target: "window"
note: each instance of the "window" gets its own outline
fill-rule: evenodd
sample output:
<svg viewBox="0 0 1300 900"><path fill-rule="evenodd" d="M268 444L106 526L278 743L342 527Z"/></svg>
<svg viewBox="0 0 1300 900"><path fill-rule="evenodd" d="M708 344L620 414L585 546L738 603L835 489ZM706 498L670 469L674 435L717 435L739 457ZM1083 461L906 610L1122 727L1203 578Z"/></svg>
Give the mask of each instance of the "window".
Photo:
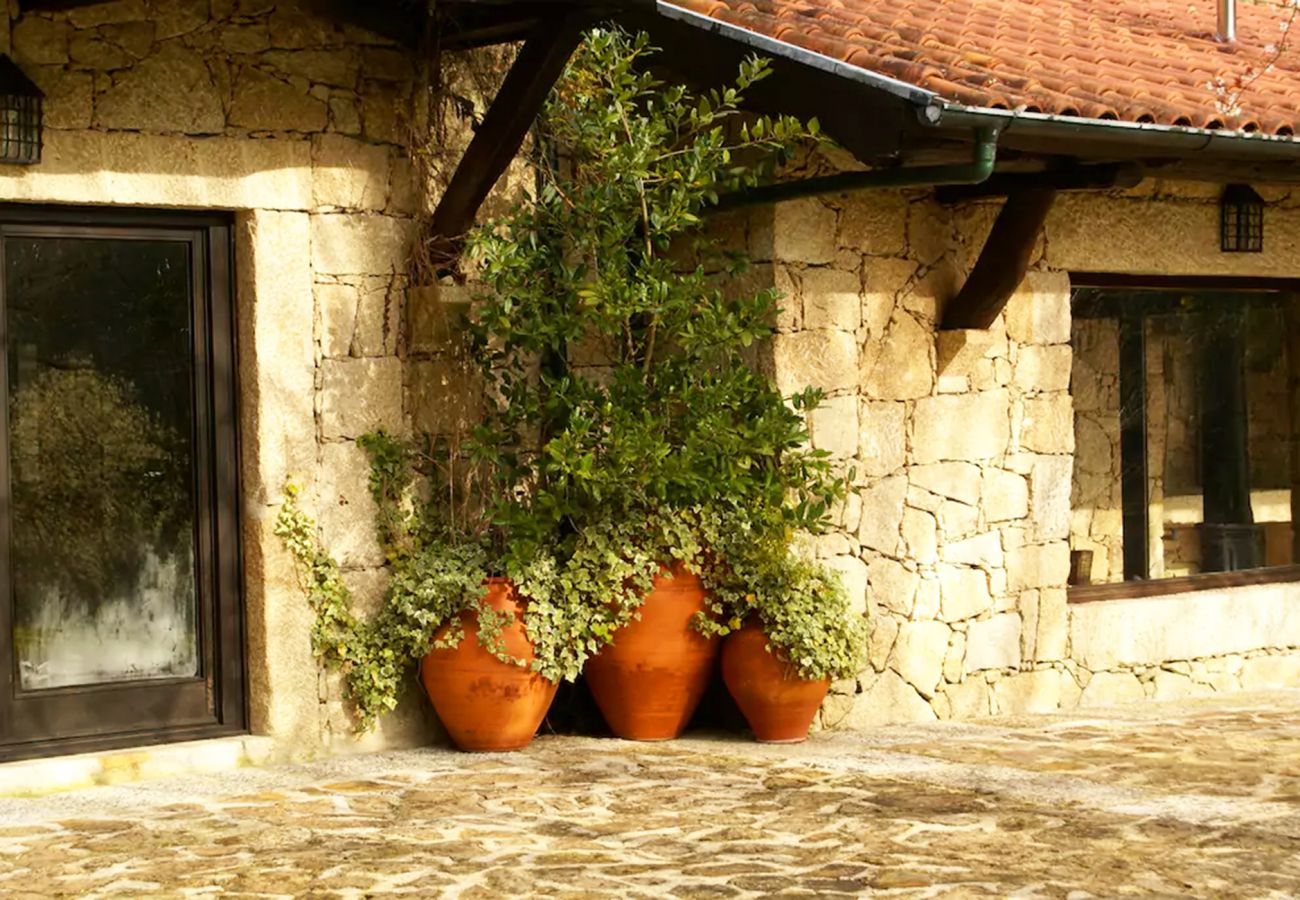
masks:
<svg viewBox="0 0 1300 900"><path fill-rule="evenodd" d="M3 321L0 439L0 758L145 741L181 739L243 728L238 545L229 225L221 216L0 208L0 317Z"/></svg>
<svg viewBox="0 0 1300 900"><path fill-rule="evenodd" d="M1220 573L1240 573L1238 581L1285 575L1294 561L1292 472L1296 446L1291 397L1292 362L1286 335L1294 313L1292 295L1278 291L1234 289L1193 283L1188 286L1078 286L1073 297L1072 378L1076 443L1071 526L1071 585L1078 586L1192 578Z"/></svg>

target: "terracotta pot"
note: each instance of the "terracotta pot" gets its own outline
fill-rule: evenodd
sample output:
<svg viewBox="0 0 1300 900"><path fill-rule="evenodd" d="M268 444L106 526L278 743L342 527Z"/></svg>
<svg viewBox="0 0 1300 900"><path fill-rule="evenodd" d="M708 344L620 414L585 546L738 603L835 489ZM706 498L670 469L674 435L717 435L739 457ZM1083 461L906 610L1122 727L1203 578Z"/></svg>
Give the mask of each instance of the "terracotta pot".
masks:
<svg viewBox="0 0 1300 900"><path fill-rule="evenodd" d="M537 731L556 693L558 685L525 668L502 662L479 644L477 615L467 610L460 615L464 636L457 648L432 650L421 662L421 678L436 712L457 747L469 751L508 751L526 747ZM493 610L512 613L515 621L502 632L508 653L531 664L535 656L521 619L521 605L510 582L500 577L487 580L486 602ZM436 638L442 637L450 626L438 630Z"/></svg>
<svg viewBox="0 0 1300 900"><path fill-rule="evenodd" d="M596 703L612 731L623 739L651 741L673 739L681 734L701 700L711 676L719 642L700 635L690 624L695 614L705 609L706 592L699 578L676 565L670 570L661 570L640 610L641 617L615 632L613 641L587 662L584 673Z"/></svg>
<svg viewBox="0 0 1300 900"><path fill-rule="evenodd" d="M731 633L722 644L722 669L724 683L760 742L793 743L805 740L811 724L827 693L830 683L828 679L810 680L798 677L792 665L766 649L767 639L760 626L752 618L738 631Z"/></svg>

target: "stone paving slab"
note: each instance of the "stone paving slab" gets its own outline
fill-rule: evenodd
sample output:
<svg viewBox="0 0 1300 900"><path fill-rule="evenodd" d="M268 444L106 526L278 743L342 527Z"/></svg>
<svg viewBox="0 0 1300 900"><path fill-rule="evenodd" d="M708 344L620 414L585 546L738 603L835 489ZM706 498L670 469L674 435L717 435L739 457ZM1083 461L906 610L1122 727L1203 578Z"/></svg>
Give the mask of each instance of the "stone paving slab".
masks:
<svg viewBox="0 0 1300 900"><path fill-rule="evenodd" d="M1300 690L1068 715L884 728L867 735L819 735L805 745L775 747L705 736L660 745L565 737L541 738L524 754L472 756L430 749L81 791L39 798L0 800L0 897L81 897L653 897L866 896L901 897L1296 897L1300 887Z"/></svg>

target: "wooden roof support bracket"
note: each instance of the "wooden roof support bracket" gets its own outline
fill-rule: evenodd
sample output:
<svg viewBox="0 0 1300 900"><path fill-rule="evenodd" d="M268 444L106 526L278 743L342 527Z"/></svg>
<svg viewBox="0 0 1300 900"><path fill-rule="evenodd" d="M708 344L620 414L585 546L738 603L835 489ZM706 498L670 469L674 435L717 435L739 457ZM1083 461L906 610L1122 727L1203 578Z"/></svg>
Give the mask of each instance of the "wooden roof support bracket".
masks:
<svg viewBox="0 0 1300 900"><path fill-rule="evenodd" d="M550 92L580 41L589 17L577 13L569 15L548 17L541 22L526 40L451 178L431 218L429 236L432 254L440 269L453 274L458 271L458 261L466 237L484 200L516 155Z"/></svg>
<svg viewBox="0 0 1300 900"><path fill-rule="evenodd" d="M1031 257L1057 193L1053 188L1028 188L1010 193L999 214L972 270L956 297L946 305L941 322L941 329L986 329L990 327L1026 274Z"/></svg>

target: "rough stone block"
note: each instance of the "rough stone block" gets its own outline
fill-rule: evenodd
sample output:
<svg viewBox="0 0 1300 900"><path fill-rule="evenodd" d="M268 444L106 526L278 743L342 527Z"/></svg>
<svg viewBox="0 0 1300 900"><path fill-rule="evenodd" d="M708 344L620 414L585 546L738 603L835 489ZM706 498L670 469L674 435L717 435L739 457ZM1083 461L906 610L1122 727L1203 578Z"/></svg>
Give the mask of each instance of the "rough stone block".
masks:
<svg viewBox="0 0 1300 900"><path fill-rule="evenodd" d="M866 260L864 265L866 289L862 296L862 320L872 340L882 337L894 313L898 300L917 276L918 268L915 260L887 258Z"/></svg>
<svg viewBox="0 0 1300 900"><path fill-rule="evenodd" d="M1053 345L1029 345L1021 347L1016 362L1014 372L1014 383L1021 390L1029 393L1065 391L1069 389L1072 363L1072 350L1068 344Z"/></svg>
<svg viewBox="0 0 1300 900"><path fill-rule="evenodd" d="M1008 588L1014 593L1031 588L1051 588L1064 586L1068 578L1069 564L1069 544L1063 540L1049 543L1024 545L1010 550L1007 555Z"/></svg>
<svg viewBox="0 0 1300 900"><path fill-rule="evenodd" d="M1068 393L1034 396L1023 401L1019 443L1022 448L1034 452L1046 454L1068 454L1074 451L1074 421L1072 405Z"/></svg>
<svg viewBox="0 0 1300 900"><path fill-rule="evenodd" d="M71 30L66 22L56 21L35 16L27 15L17 19L11 29L11 42L15 59L21 64L62 64L68 62Z"/></svg>
<svg viewBox="0 0 1300 900"><path fill-rule="evenodd" d="M338 134L319 134L312 137L313 202L315 206L344 209L379 210L386 206L390 157L388 148L366 143Z"/></svg>
<svg viewBox="0 0 1300 900"><path fill-rule="evenodd" d="M949 647L944 659L943 670L944 680L949 683L959 682L963 677L966 636L965 632L953 630L950 636Z"/></svg>
<svg viewBox="0 0 1300 900"><path fill-rule="evenodd" d="M356 286L345 284L317 284L314 289L318 316L319 331L318 335L322 356L326 358L343 358L351 355L360 293Z"/></svg>
<svg viewBox="0 0 1300 900"><path fill-rule="evenodd" d="M1015 521L1025 518L1029 512L1029 491L1025 478L1015 473L995 468L986 468L982 474L982 486L983 508L986 519L990 522ZM1068 481L1067 483L1067 507L1068 505Z"/></svg>
<svg viewBox="0 0 1300 900"><path fill-rule="evenodd" d="M927 699L933 697L942 678L943 662L948 649L950 630L944 623L930 621L910 621L902 623L890 663L891 668Z"/></svg>
<svg viewBox="0 0 1300 900"><path fill-rule="evenodd" d="M1002 566L1004 558L1000 536L997 532L989 531L962 540L944 544L940 550L940 557L944 562L988 568L998 568Z"/></svg>
<svg viewBox="0 0 1300 900"><path fill-rule="evenodd" d="M976 506L980 503L981 483L981 470L973 464L960 462L947 462L912 466L908 472L911 483L919 486L932 493L952 499L971 506Z"/></svg>
<svg viewBox="0 0 1300 900"><path fill-rule="evenodd" d="M847 459L856 456L859 448L858 401L854 396L828 397L809 416L811 437L814 448L827 451L834 459Z"/></svg>
<svg viewBox="0 0 1300 900"><path fill-rule="evenodd" d="M46 96L42 106L44 127L52 129L90 129L92 122L92 101L94 77L92 73L71 71L62 66L39 66L31 65L24 69Z"/></svg>
<svg viewBox="0 0 1300 900"><path fill-rule="evenodd" d="M902 526L904 550L908 557L921 565L931 565L937 560L937 525L935 517L930 513L909 507L905 509Z"/></svg>
<svg viewBox="0 0 1300 900"><path fill-rule="evenodd" d="M251 67L244 67L234 85L234 98L230 109L229 120L231 125L257 131L319 132L326 128L328 120L328 108L326 102L308 93L305 86L296 85Z"/></svg>
<svg viewBox="0 0 1300 900"><path fill-rule="evenodd" d="M1021 623L1020 617L1013 613L1003 613L986 620L972 622L967 632L967 645L964 666L967 673L988 669L999 669L1018 668L1021 661L1021 645L1020 641Z"/></svg>
<svg viewBox="0 0 1300 900"><path fill-rule="evenodd" d="M815 197L810 197L783 202L774 206L772 232L773 259L815 265L830 263L836 256L836 213Z"/></svg>
<svg viewBox="0 0 1300 900"><path fill-rule="evenodd" d="M868 568L870 595L875 604L905 617L911 616L920 580L919 574L908 569L895 560L883 557L870 561Z"/></svg>
<svg viewBox="0 0 1300 900"><path fill-rule="evenodd" d="M941 618L948 623L969 619L991 609L992 601L987 574L980 569L945 565L939 567L941 591Z"/></svg>
<svg viewBox="0 0 1300 900"><path fill-rule="evenodd" d="M1079 700L1079 707L1103 707L1146 699L1145 692L1135 674L1124 672L1098 672L1093 675L1085 687Z"/></svg>
<svg viewBox="0 0 1300 900"><path fill-rule="evenodd" d="M1071 318L1070 309L1070 288L1068 275L1062 272L1034 272L1029 273L1008 301L1005 312L1007 333L1011 340L1024 344L1067 344L1070 339Z"/></svg>
<svg viewBox="0 0 1300 900"><path fill-rule="evenodd" d="M950 714L953 719L968 719L988 716L992 714L991 702L992 694L990 685L981 678L976 679L968 679L960 683L945 685L943 692L949 702Z"/></svg>
<svg viewBox="0 0 1300 900"><path fill-rule="evenodd" d="M979 528L979 510L975 507L951 500L941 500L937 508L938 518L944 542L954 542L973 535ZM924 493L928 496L935 497L919 490L915 493ZM910 497L909 491L909 501L915 503Z"/></svg>
<svg viewBox="0 0 1300 900"><path fill-rule="evenodd" d="M1054 712L1059 706L1061 698L1061 679L1066 676L1052 668L1019 673L999 680L991 687L999 715Z"/></svg>
<svg viewBox="0 0 1300 900"><path fill-rule="evenodd" d="M878 672L884 670L900 629L900 623L898 619L888 613L877 610L872 616L872 628L868 648L869 661L873 669Z"/></svg>
<svg viewBox="0 0 1300 900"><path fill-rule="evenodd" d="M240 401L244 488L253 503L277 503L287 479L307 476L316 459L313 380L315 362L311 331L313 300L309 248L308 216L302 213L257 211L240 217L235 230L237 265L236 276L240 376L245 389Z"/></svg>
<svg viewBox="0 0 1300 900"><path fill-rule="evenodd" d="M907 479L903 476L893 476L881 480L861 491L862 509L858 532L858 540L866 548L892 555L897 553L900 541L905 499L907 492Z"/></svg>
<svg viewBox="0 0 1300 900"><path fill-rule="evenodd" d="M1242 688L1249 690L1280 687L1300 687L1300 654L1291 653L1284 655L1267 655L1245 659L1241 673Z"/></svg>
<svg viewBox="0 0 1300 900"><path fill-rule="evenodd" d="M933 721L938 718L930 705L896 673L886 670L877 677L864 693L857 695L853 708L844 723L844 727L856 730L868 729L882 724Z"/></svg>
<svg viewBox="0 0 1300 900"><path fill-rule="evenodd" d="M1000 389L965 395L925 397L917 401L915 409L912 446L914 463L922 464L946 460L973 461L993 458L1006 452L1010 438L1009 414L1010 400L1007 390Z"/></svg>
<svg viewBox="0 0 1300 900"><path fill-rule="evenodd" d="M859 407L860 455L860 469L866 476L880 476L889 475L900 469L906 461L906 432L905 428L906 406L903 402L881 401L863 401Z"/></svg>
<svg viewBox="0 0 1300 900"><path fill-rule="evenodd" d="M1045 588L1038 591L1038 613L1035 643L1035 658L1040 661L1052 661L1065 659L1069 630L1067 591L1063 588Z"/></svg>
<svg viewBox="0 0 1300 900"><path fill-rule="evenodd" d="M801 272L803 323L805 328L827 328L855 332L859 328L861 317L861 284L857 273L827 268L810 268Z"/></svg>
<svg viewBox="0 0 1300 900"><path fill-rule="evenodd" d="M817 329L787 334L777 334L772 341L774 378L778 389L786 396L811 386L831 391L855 389L858 366L858 349L855 337L841 330Z"/></svg>
<svg viewBox="0 0 1300 900"><path fill-rule="evenodd" d="M214 134L225 130L226 118L220 95L201 56L177 42L165 42L154 55L127 70L95 100L95 122L103 129L192 134Z"/></svg>
<svg viewBox="0 0 1300 900"><path fill-rule="evenodd" d="M339 360L327 359L321 362L321 433L327 439L359 437L380 426L396 432L405 431L402 415L402 362L394 358L363 358Z"/></svg>
<svg viewBox="0 0 1300 900"><path fill-rule="evenodd" d="M1042 456L1035 460L1031 477L1031 493L1033 500L1030 512L1030 521L1037 540L1065 539L1070 533L1071 497L1073 482L1073 459L1068 456Z"/></svg>
<svg viewBox="0 0 1300 900"><path fill-rule="evenodd" d="M867 611L868 566L861 560L853 556L843 555L825 559L824 566L838 575L849 599L851 611L859 616Z"/></svg>
<svg viewBox="0 0 1300 900"><path fill-rule="evenodd" d="M316 274L341 275L371 274L382 275L403 271L412 231L411 221L382 215L341 214L317 214L312 216L312 261Z"/></svg>
<svg viewBox="0 0 1300 900"><path fill-rule="evenodd" d="M905 226L907 213L907 199L903 193L895 191L887 192L872 191L849 194L845 198L839 221L838 245L861 255L901 256L906 250Z"/></svg>
<svg viewBox="0 0 1300 900"><path fill-rule="evenodd" d="M934 385L934 373L931 361L932 331L905 311L897 310L891 320L874 357L864 368L862 382L864 395L873 399L894 400L906 400L928 396Z"/></svg>
<svg viewBox="0 0 1300 900"><path fill-rule="evenodd" d="M324 444L321 449L321 465L318 477L318 518L323 546L342 567L377 568L384 564L384 554L378 543L375 517L376 511L369 487L370 462L368 454L353 442Z"/></svg>

